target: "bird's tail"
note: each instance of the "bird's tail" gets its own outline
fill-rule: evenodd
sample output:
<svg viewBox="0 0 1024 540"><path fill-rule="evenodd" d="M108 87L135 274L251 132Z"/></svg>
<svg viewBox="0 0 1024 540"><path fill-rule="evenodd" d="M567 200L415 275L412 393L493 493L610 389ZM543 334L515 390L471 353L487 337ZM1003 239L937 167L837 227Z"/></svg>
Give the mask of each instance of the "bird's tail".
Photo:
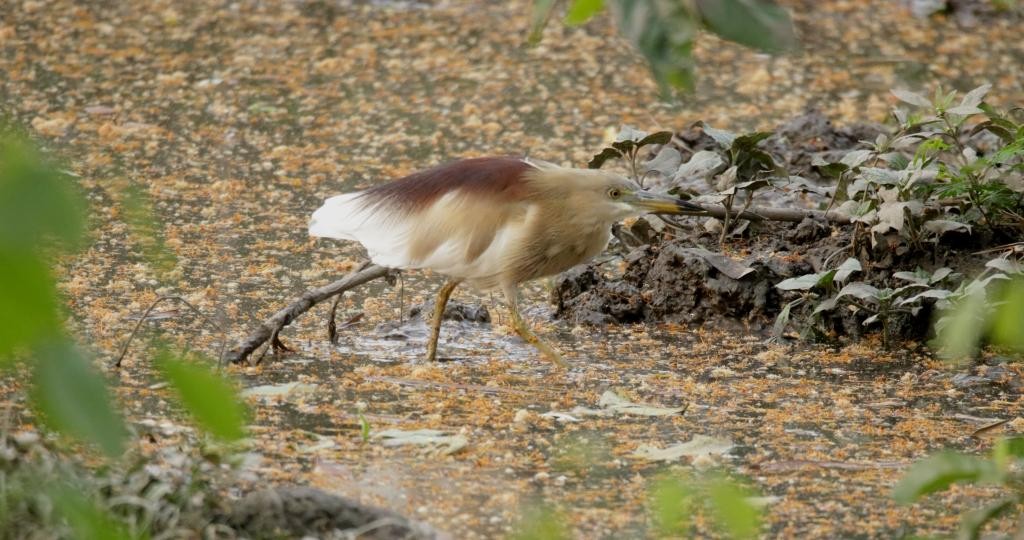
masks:
<svg viewBox="0 0 1024 540"><path fill-rule="evenodd" d="M309 226L309 232L310 236L352 240L358 240L356 233L365 223L365 209L360 198L361 192L343 194L326 199L323 205L312 214Z"/></svg>

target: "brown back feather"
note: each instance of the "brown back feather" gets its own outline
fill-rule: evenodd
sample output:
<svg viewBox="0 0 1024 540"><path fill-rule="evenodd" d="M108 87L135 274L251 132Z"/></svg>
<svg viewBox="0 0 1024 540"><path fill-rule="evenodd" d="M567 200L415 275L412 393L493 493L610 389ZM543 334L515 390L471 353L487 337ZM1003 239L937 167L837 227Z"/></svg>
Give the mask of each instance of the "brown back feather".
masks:
<svg viewBox="0 0 1024 540"><path fill-rule="evenodd" d="M491 197L500 201L519 200L526 196L527 185L523 180L523 174L536 168L516 157L483 157L455 161L409 175L394 181L370 188L362 193L375 205L393 204L407 211L421 210L446 194L455 190Z"/></svg>

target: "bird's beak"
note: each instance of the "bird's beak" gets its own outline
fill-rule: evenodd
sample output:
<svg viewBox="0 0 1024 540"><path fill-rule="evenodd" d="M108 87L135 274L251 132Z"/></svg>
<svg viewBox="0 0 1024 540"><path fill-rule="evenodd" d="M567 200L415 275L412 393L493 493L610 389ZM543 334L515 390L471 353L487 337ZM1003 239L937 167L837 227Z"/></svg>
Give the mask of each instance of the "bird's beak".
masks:
<svg viewBox="0 0 1024 540"><path fill-rule="evenodd" d="M685 200L676 198L668 195L659 194L643 190L638 190L633 193L632 205L645 212L652 213L679 214L684 212L701 211L704 209L700 206Z"/></svg>

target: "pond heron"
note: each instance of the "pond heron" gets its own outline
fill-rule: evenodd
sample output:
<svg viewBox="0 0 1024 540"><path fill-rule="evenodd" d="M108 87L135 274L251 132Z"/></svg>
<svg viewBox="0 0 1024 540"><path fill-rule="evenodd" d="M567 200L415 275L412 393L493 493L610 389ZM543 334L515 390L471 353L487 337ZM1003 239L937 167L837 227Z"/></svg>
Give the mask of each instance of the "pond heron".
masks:
<svg viewBox="0 0 1024 540"><path fill-rule="evenodd" d="M311 236L359 241L365 248L374 264L395 269L430 269L448 278L437 294L430 325L427 360L435 360L443 311L454 289L463 281L481 290L500 290L506 299L515 331L557 365L565 366L560 354L532 331L519 314L518 283L560 273L601 253L610 241L612 225L625 218L646 213L677 213L702 209L689 202L641 189L636 183L620 175L602 170L567 168L529 158L483 157L452 162L361 191L331 197L312 215L309 230Z"/></svg>

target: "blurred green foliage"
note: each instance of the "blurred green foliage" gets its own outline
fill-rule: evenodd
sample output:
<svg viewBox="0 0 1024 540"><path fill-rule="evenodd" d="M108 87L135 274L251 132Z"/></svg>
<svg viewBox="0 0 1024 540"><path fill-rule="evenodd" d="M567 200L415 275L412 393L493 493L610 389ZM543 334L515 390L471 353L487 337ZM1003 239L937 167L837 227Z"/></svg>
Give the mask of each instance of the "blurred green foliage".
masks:
<svg viewBox="0 0 1024 540"><path fill-rule="evenodd" d="M607 8L611 13L621 34L631 42L646 59L655 78L664 91L669 89L693 91L695 62L692 57L695 41L700 30L707 30L722 38L769 53L782 53L796 48L797 42L789 11L768 0L607 0L570 0L563 21L569 27L584 24ZM556 0L534 0L531 13L531 25L527 41L531 44L539 43L544 28L561 3Z"/></svg>
<svg viewBox="0 0 1024 540"><path fill-rule="evenodd" d="M121 456L130 433L113 402L105 380L88 355L67 336L55 280L49 267L81 246L86 235L86 202L76 186L74 176L37 150L22 132L0 121L0 362L0 368L21 362L31 371L30 400L45 425L59 432L96 446L110 459ZM165 351L158 356L156 365L196 424L218 439L233 441L245 436L246 410L233 385L215 370ZM128 538L116 519L62 478L54 482L22 483L32 487L12 494L1 488L3 519L11 503L7 496L33 497L30 488L45 491L54 506L54 515L67 523L78 538ZM161 226L152 216L152 205L141 189L134 187L123 193L124 217L136 234L146 260L161 273L173 267L175 260L163 243ZM5 523L6 530L17 531L17 523Z"/></svg>
<svg viewBox="0 0 1024 540"><path fill-rule="evenodd" d="M761 525L761 509L752 502L753 492L742 484L723 474L714 472L699 476L679 472L672 474L667 474L655 480L649 491L649 507L655 531L662 537L693 537L697 532L693 530L694 516L705 515L724 537L738 539L757 538Z"/></svg>
<svg viewBox="0 0 1024 540"><path fill-rule="evenodd" d="M181 403L199 425L216 438L226 441L235 441L245 436L246 409L241 401L236 398L238 391L230 382L214 370L199 362L186 360L179 358L168 350L164 350L156 357L156 363L165 379L175 391Z"/></svg>
<svg viewBox="0 0 1024 540"><path fill-rule="evenodd" d="M573 538L563 516L556 510L540 503L533 503L526 508L522 515L514 533L510 536L510 540L566 540Z"/></svg>
<svg viewBox="0 0 1024 540"><path fill-rule="evenodd" d="M1005 438L997 441L989 457L985 458L953 452L941 452L914 464L895 487L893 491L893 499L903 504L910 504L930 494L943 491L958 483L971 484L987 484L1001 486L1007 493L994 501L963 514L956 538L963 540L972 540L980 538L986 524L997 518L1020 510L1020 506L1024 500L1024 438ZM1017 534L1024 533L1024 525Z"/></svg>

